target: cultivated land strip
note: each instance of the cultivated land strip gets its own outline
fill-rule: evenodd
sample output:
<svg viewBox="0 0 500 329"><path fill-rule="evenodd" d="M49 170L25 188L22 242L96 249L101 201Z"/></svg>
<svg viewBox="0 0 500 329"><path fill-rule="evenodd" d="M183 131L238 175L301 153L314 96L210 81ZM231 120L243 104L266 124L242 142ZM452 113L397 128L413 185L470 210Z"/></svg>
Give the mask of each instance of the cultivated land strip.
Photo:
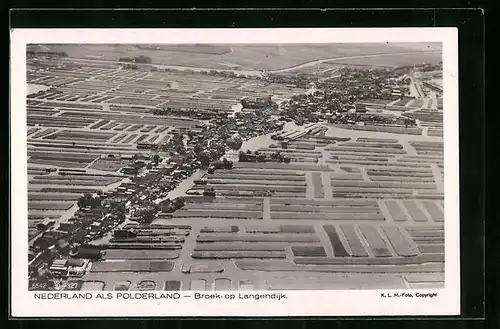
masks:
<svg viewBox="0 0 500 329"><path fill-rule="evenodd" d="M135 236L104 236L91 242L104 251L103 260L89 263L82 276L68 280L82 289L127 290L321 289L421 287L426 284L442 285L444 281L443 139L441 111L426 112L421 109L409 109L408 114L422 118L416 128L393 124L383 131L371 131L348 124L310 123L301 126L289 123L278 133L290 139L285 147L266 134L246 139L241 147L271 158L278 150L290 163L274 161L256 162L235 160L231 169L199 170L190 177L184 177L177 151L157 151L142 147L174 145L176 134L184 136L181 143L191 151L195 146L186 137L191 129L199 136L210 133L198 127L210 120L171 115L154 115L155 110L167 108L178 110L188 107L201 112L206 107L230 113L242 97L255 96L265 97L270 90L278 97L289 100L292 95L304 93L306 89L239 77L225 77L182 72L152 72L119 68L116 62L69 59L61 62L75 65L63 69L51 67L48 60L29 65L49 65L49 70L32 73L30 80L35 83L46 83L53 88L28 95L28 187L29 235L33 242L41 235L57 237L65 233L40 233L38 226L52 219L65 230L71 230L74 217L88 221L89 235L106 218L104 214L82 211L75 203L85 192L102 195L106 205L131 201L124 223L108 222L117 231L131 225ZM157 213L151 225L135 225L147 201L162 201L185 197L185 205L173 211L163 209ZM410 52L338 57L312 61L269 72L284 73L344 60L403 55ZM427 95L411 100L390 100L385 106L401 103L401 108L431 104ZM163 159L157 166L145 167L155 153ZM212 189L216 196L187 193ZM142 161L145 165L135 173L133 166ZM323 75L338 69L321 68Z"/></svg>

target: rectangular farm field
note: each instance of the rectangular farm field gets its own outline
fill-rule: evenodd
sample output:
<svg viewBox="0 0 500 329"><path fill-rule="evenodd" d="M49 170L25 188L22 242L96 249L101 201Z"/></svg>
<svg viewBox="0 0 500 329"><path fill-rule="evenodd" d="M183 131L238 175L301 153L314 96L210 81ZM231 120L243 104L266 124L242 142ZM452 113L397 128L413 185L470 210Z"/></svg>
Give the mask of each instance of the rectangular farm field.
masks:
<svg viewBox="0 0 500 329"><path fill-rule="evenodd" d="M226 210L222 211L213 209L206 209L201 211L191 210L180 210L175 212L174 215L175 218L181 218L185 217L190 218L190 217L195 218L199 217L206 218L239 218L258 219L262 219L263 215L261 211L242 211Z"/></svg>
<svg viewBox="0 0 500 329"><path fill-rule="evenodd" d="M398 143L398 140L396 139L390 139L378 138L374 138L360 137L356 139L359 142L372 142L389 143Z"/></svg>
<svg viewBox="0 0 500 329"><path fill-rule="evenodd" d="M314 213L318 213L322 214L326 213L347 214L357 213L355 214L380 213L378 206L369 207L361 206L340 206L342 205L334 206L318 206L296 205L283 205L271 204L270 209L272 211L280 212L301 213L307 217L307 214Z"/></svg>
<svg viewBox="0 0 500 329"><path fill-rule="evenodd" d="M312 183L314 191L314 198L323 198L324 196L324 192L322 180L321 173L312 173Z"/></svg>
<svg viewBox="0 0 500 329"><path fill-rule="evenodd" d="M404 97L403 98L396 102L397 103L395 103L391 105L398 106L404 106L410 102L412 100L414 100L412 98Z"/></svg>
<svg viewBox="0 0 500 329"><path fill-rule="evenodd" d="M443 211L435 202L429 201L422 201L422 203L425 208L435 222L444 222L444 216Z"/></svg>
<svg viewBox="0 0 500 329"><path fill-rule="evenodd" d="M57 201L59 202L28 202L28 209L31 210L66 210L70 208L74 205L74 202L63 202Z"/></svg>
<svg viewBox="0 0 500 329"><path fill-rule="evenodd" d="M82 104L75 103L67 104L69 103L50 102L44 102L43 105L57 107L67 107L81 109L89 108L90 109L101 109L101 107L100 105L96 105Z"/></svg>
<svg viewBox="0 0 500 329"><path fill-rule="evenodd" d="M256 185L240 184L223 184L219 185L215 184L211 184L196 186L193 188L198 189L203 189L206 187L213 187L216 191L220 190L231 191L244 191L261 192L265 192L269 190L276 192L293 192L297 193L306 191L306 186L275 185L272 183L268 185L263 184L261 185L254 184Z"/></svg>
<svg viewBox="0 0 500 329"><path fill-rule="evenodd" d="M43 187L36 191L39 192L47 192L52 193L50 192L57 193L76 193L80 194L87 193L97 193L100 189L93 187L68 187L62 186L60 187Z"/></svg>
<svg viewBox="0 0 500 329"><path fill-rule="evenodd" d="M331 207L367 207L371 208L378 207L377 202L372 200L350 200L346 199L324 200L317 200L295 199L274 199L274 197L271 201L272 205L284 205L288 206L291 205L295 205Z"/></svg>
<svg viewBox="0 0 500 329"><path fill-rule="evenodd" d="M170 128L168 126L164 126L162 127L157 128L154 132L157 133L161 133L167 130L168 129Z"/></svg>
<svg viewBox="0 0 500 329"><path fill-rule="evenodd" d="M85 168L90 162L91 161L85 162L76 162L66 161L55 159L39 159L29 158L27 163L34 164L52 166L64 167L73 168Z"/></svg>
<svg viewBox="0 0 500 329"><path fill-rule="evenodd" d="M278 181L286 181L301 182L305 182L305 176L285 175L281 175L277 174L271 175L262 175L255 172L243 173L231 171L227 172L221 171L217 171L213 174L209 174L205 176L210 180L214 179L227 180L238 180L242 181L255 180Z"/></svg>
<svg viewBox="0 0 500 329"><path fill-rule="evenodd" d="M188 203L182 208L185 210L187 209L192 210L196 209L199 210L235 210L240 211L238 210L255 211L263 211L263 204L239 203L199 203Z"/></svg>
<svg viewBox="0 0 500 329"><path fill-rule="evenodd" d="M135 142L138 143L140 143L146 139L146 138L150 136L146 134L141 135Z"/></svg>
<svg viewBox="0 0 500 329"><path fill-rule="evenodd" d="M160 136L158 135L154 135L146 141L149 143L155 143L157 141Z"/></svg>
<svg viewBox="0 0 500 329"><path fill-rule="evenodd" d="M29 128L27 131L27 136L28 136L35 133L36 132L37 132L42 128L35 127L31 127L33 128Z"/></svg>
<svg viewBox="0 0 500 329"><path fill-rule="evenodd" d="M179 257L179 255L177 252L158 250L138 250L116 249L110 249L105 251L104 259L121 259L125 260L138 259L175 259Z"/></svg>
<svg viewBox="0 0 500 329"><path fill-rule="evenodd" d="M43 130L36 133L32 136L30 137L35 138L41 138L49 135L57 131L57 129L51 128L47 128Z"/></svg>
<svg viewBox="0 0 500 329"><path fill-rule="evenodd" d="M112 181L113 180L103 181L98 181L89 179L85 180L86 179L76 180L54 180L45 179L41 180L34 180L30 181L30 184L36 184L55 185L76 186L104 186L109 185Z"/></svg>
<svg viewBox="0 0 500 329"><path fill-rule="evenodd" d="M91 268L90 272L171 272L175 264L169 261L145 261L135 260L137 261L115 262L106 262L108 261L94 263Z"/></svg>
<svg viewBox="0 0 500 329"><path fill-rule="evenodd" d="M329 167L325 165L318 165L296 164L292 164L270 163L264 163L242 162L234 162L234 168L257 169L278 169L283 170L306 171L308 170L313 171L330 171Z"/></svg>
<svg viewBox="0 0 500 329"><path fill-rule="evenodd" d="M134 132L141 128L142 127L144 126L142 125L134 125L128 129L126 130L129 131Z"/></svg>
<svg viewBox="0 0 500 329"><path fill-rule="evenodd" d="M113 129L116 131L122 131L127 128L131 126L131 124L121 124Z"/></svg>
<svg viewBox="0 0 500 329"><path fill-rule="evenodd" d="M101 127L101 130L107 130L105 131L112 129L117 126L121 124L118 122L112 122L114 121L111 122L106 125Z"/></svg>
<svg viewBox="0 0 500 329"><path fill-rule="evenodd" d="M144 126L141 130L140 128L140 132L149 132L156 127L153 125L147 125L149 126Z"/></svg>
<svg viewBox="0 0 500 329"><path fill-rule="evenodd" d="M54 139L58 140L58 139L81 140L90 140L105 141L115 136L115 134L111 133L107 133L94 131L90 132L84 131L76 131L62 130L50 136L46 137L46 139Z"/></svg>
<svg viewBox="0 0 500 329"><path fill-rule="evenodd" d="M223 186L226 184L247 185L263 185L292 186L306 186L306 181L289 181L285 179L281 180L266 180L265 178L248 180L243 181L235 179L214 179L208 178L208 184L220 185Z"/></svg>
<svg viewBox="0 0 500 329"><path fill-rule="evenodd" d="M407 128L403 127L389 126L379 126L367 125L363 126L344 124L335 124L333 125L340 128L356 130L367 131L385 132L397 134L420 135L422 134L422 129L417 127L418 128L413 128L409 127Z"/></svg>
<svg viewBox="0 0 500 329"><path fill-rule="evenodd" d="M371 142L365 141L363 142L347 142L339 144L339 146L346 147L354 147L359 148L362 150L368 148L373 148L388 149L389 153L392 149L403 149L403 145L396 143L386 143L370 141Z"/></svg>
<svg viewBox="0 0 500 329"><path fill-rule="evenodd" d="M353 212L341 213L323 212L325 213L303 213L281 212L270 212L271 219L280 220L332 220L353 221L357 221L361 220L365 221L383 221L384 219L383 215L374 211L375 212L361 213L356 213L354 210Z"/></svg>
<svg viewBox="0 0 500 329"><path fill-rule="evenodd" d="M116 143L120 142L121 141L127 136L129 135L125 133L123 134L121 134L116 137L115 138L111 140L111 142Z"/></svg>
<svg viewBox="0 0 500 329"><path fill-rule="evenodd" d="M47 193L29 193L28 196L28 201L73 201L78 199L82 195L78 194L69 194L53 193L55 194Z"/></svg>
<svg viewBox="0 0 500 329"><path fill-rule="evenodd" d="M412 201L408 200L409 201L404 201L403 203L406 208L408 212L415 222L427 222L428 220L427 216L423 212L418 205L416 201Z"/></svg>
<svg viewBox="0 0 500 329"><path fill-rule="evenodd" d="M101 158L94 162L89 168L98 170L114 172L128 165L129 164L129 160L125 160L113 158Z"/></svg>

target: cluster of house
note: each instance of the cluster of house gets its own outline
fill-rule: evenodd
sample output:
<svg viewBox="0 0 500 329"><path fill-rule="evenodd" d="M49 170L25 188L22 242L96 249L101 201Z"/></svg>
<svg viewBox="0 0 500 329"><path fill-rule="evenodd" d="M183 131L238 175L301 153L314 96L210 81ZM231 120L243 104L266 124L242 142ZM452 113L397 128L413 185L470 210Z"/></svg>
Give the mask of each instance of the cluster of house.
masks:
<svg viewBox="0 0 500 329"><path fill-rule="evenodd" d="M405 81L395 74L394 70L386 68L382 69L372 69L347 67L341 69L339 74L317 82L316 85L317 89L328 90L344 95L344 100L356 101L362 99L391 99L393 93L396 89L400 89L404 87Z"/></svg>
<svg viewBox="0 0 500 329"><path fill-rule="evenodd" d="M271 108L275 108L279 107L277 103L272 101L272 96L267 96L269 97L255 98L243 98L240 102L243 108L252 109L261 109Z"/></svg>
<svg viewBox="0 0 500 329"><path fill-rule="evenodd" d="M39 277L37 276L54 277L81 276L85 273L89 260L98 259L100 254L98 250L86 248L85 246L87 242L101 235L117 226L120 222L117 215L106 213L106 207L101 207L98 209L87 207L79 210L68 222L60 223L57 228L48 226L45 232L30 246L28 254L28 262L30 277Z"/></svg>
<svg viewBox="0 0 500 329"><path fill-rule="evenodd" d="M351 115L355 113L362 114L367 112L366 101L375 99L394 100L401 98L405 93L404 81L395 77L394 72L389 69L368 69L342 68L339 75L317 82L315 92L294 96L281 104L282 111L282 120L293 121L298 125L317 122L346 123L346 121L361 119L363 117ZM386 121L382 117L379 121Z"/></svg>
<svg viewBox="0 0 500 329"><path fill-rule="evenodd" d="M189 146L193 147L198 144L203 146L206 152L210 152L217 149L220 145L232 147L233 140L231 139L236 133L244 139L248 139L263 134L280 130L284 125L277 120L272 118L273 112L277 109L277 104L267 98L263 99L249 99L242 102L248 107L230 116L228 112L212 111L211 110L208 123L189 129L189 131L178 131L182 134L187 135L187 145L182 144L182 139L173 139L158 148L162 151L173 151L184 154L189 151ZM154 113L160 115L179 113L193 117L197 117L197 113L205 113L205 111L198 110L176 109L171 109L167 110L159 110Z"/></svg>
<svg viewBox="0 0 500 329"><path fill-rule="evenodd" d="M310 87L311 83L313 83L315 79L314 77L298 73L300 74L286 75L266 74L263 78L266 82L271 83L285 84L288 88L302 88L306 89Z"/></svg>

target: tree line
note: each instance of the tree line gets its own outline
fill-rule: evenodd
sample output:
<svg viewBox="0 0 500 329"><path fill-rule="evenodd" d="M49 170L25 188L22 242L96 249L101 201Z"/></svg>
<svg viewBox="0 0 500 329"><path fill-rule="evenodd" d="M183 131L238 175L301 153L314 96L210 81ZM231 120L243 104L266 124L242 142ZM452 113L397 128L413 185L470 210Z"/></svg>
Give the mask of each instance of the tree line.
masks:
<svg viewBox="0 0 500 329"><path fill-rule="evenodd" d="M64 57L68 57L68 54L65 52L56 52L48 51L46 52L29 50L25 53L30 57L39 56L47 56Z"/></svg>

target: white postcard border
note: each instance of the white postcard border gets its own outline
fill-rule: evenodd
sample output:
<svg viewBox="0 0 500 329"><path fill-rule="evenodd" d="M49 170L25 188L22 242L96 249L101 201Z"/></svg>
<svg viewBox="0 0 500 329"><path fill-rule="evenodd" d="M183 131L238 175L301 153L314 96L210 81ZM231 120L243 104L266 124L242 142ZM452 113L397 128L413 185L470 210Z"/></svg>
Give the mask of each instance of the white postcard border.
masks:
<svg viewBox="0 0 500 329"><path fill-rule="evenodd" d="M11 315L15 317L50 317L155 316L364 316L389 315L458 315L460 311L459 179L458 116L458 30L454 28L302 28L294 29L97 29L11 29L11 107L10 111L11 155L11 220L10 244L11 248ZM438 293L435 298L381 298L380 293L397 292L392 290L348 290L280 291L287 294L287 300L195 300L191 298L168 300L35 300L33 292L28 291L27 185L26 104L26 44L31 43L236 43L244 44L288 43L334 43L416 42L443 42L443 96L444 118L445 192L445 289L399 291L403 292ZM237 294L245 292L227 292Z"/></svg>

